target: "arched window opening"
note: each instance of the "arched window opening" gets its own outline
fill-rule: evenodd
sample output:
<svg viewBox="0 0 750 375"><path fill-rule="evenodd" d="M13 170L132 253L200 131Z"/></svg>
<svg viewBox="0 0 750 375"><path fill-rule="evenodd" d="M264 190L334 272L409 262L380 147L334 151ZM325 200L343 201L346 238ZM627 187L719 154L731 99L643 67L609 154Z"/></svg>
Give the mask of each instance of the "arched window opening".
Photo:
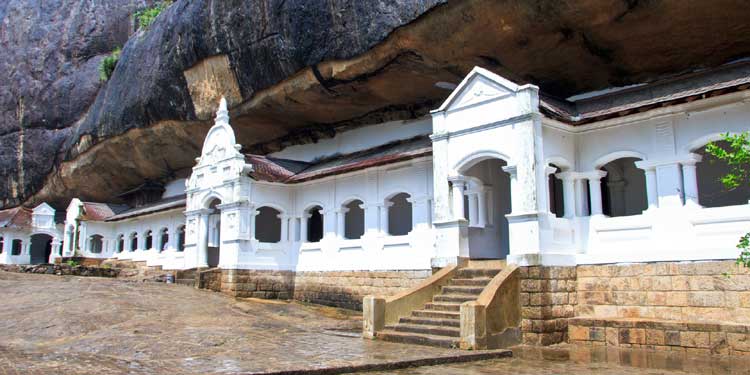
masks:
<svg viewBox="0 0 750 375"><path fill-rule="evenodd" d="M119 234L117 238L117 250L116 248L117 253L122 253L124 250L124 236L123 234Z"/></svg>
<svg viewBox="0 0 750 375"><path fill-rule="evenodd" d="M163 251L167 250L167 248L169 240L168 228L163 228L160 230L159 247L159 251Z"/></svg>
<svg viewBox="0 0 750 375"><path fill-rule="evenodd" d="M136 232L132 232L130 236L130 251L134 251L138 249L138 236Z"/></svg>
<svg viewBox="0 0 750 375"><path fill-rule="evenodd" d="M178 234L177 232L178 238L178 245L177 250L181 252L182 251L184 251L185 245L185 226L183 225L178 228Z"/></svg>
<svg viewBox="0 0 750 375"><path fill-rule="evenodd" d="M345 205L343 208L344 214L344 238L349 239L360 239L364 233L365 228L364 219L364 209L360 207L364 203L360 200L353 200Z"/></svg>
<svg viewBox="0 0 750 375"><path fill-rule="evenodd" d="M612 217L636 215L641 214L648 206L647 199L645 173L643 170L636 167L635 162L641 159L637 158L628 157L617 159L606 164L600 168L608 173L602 180L602 197L603 211L605 215Z"/></svg>
<svg viewBox="0 0 750 375"><path fill-rule="evenodd" d="M743 184L734 189L728 190L721 181L721 178L730 172L730 168L726 161L721 160L706 152L704 146L694 152L701 155L703 160L696 165L696 173L698 185L698 203L704 207L718 207L747 204L750 197L750 186ZM727 151L731 151L728 142L724 141L717 141L713 143Z"/></svg>
<svg viewBox="0 0 750 375"><path fill-rule="evenodd" d="M259 242L270 243L277 243L281 241L281 219L279 218L280 212L272 207L265 206L258 209L258 214L255 219L255 237Z"/></svg>
<svg viewBox="0 0 750 375"><path fill-rule="evenodd" d="M564 217L564 207L563 184L562 180L558 178L555 174L561 172L560 168L553 164L549 166L555 170L549 174L548 181L550 212L559 218Z"/></svg>
<svg viewBox="0 0 750 375"><path fill-rule="evenodd" d="M405 235L412 231L413 222L412 221L412 203L407 200L411 196L406 193L398 193L388 200L388 235L397 236Z"/></svg>
<svg viewBox="0 0 750 375"><path fill-rule="evenodd" d="M100 235L92 235L89 240L89 244L90 252L94 254L98 254L102 253L103 243L103 237Z"/></svg>
<svg viewBox="0 0 750 375"><path fill-rule="evenodd" d="M308 210L307 227L307 236L306 241L311 243L315 243L320 241L323 237L323 223L322 207L318 206L314 206Z"/></svg>
<svg viewBox="0 0 750 375"><path fill-rule="evenodd" d="M4 251L4 237L2 236L0 236L0 253L1 255Z"/></svg>
<svg viewBox="0 0 750 375"><path fill-rule="evenodd" d="M23 245L22 240L18 239L16 239L12 241L12 245L11 254L13 256L17 256L21 255Z"/></svg>
<svg viewBox="0 0 750 375"><path fill-rule="evenodd" d="M145 249L143 250L151 250L153 246L153 238L152 231L150 230L148 230L145 235Z"/></svg>

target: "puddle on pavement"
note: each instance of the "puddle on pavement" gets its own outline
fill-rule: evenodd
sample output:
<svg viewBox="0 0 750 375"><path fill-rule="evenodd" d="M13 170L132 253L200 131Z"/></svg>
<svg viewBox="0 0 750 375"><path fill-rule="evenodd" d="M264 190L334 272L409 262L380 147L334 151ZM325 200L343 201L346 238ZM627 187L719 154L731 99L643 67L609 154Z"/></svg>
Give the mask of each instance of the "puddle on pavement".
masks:
<svg viewBox="0 0 750 375"><path fill-rule="evenodd" d="M455 374L470 375L540 375L567 374L584 375L593 374L602 375L627 374L648 375L709 374L713 375L736 374L750 374L750 357L710 356L677 352L630 349L618 349L602 347L580 347L564 345L555 347L542 348L530 347L513 347L514 356L512 358L422 367L383 372L374 372L368 374L390 374L441 375Z"/></svg>

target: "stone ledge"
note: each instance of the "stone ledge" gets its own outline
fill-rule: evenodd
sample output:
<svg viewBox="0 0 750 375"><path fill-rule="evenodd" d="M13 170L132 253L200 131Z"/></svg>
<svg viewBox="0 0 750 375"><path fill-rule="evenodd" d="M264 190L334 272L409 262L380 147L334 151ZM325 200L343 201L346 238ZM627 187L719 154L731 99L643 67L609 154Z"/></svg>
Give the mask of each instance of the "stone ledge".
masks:
<svg viewBox="0 0 750 375"><path fill-rule="evenodd" d="M684 322L654 319L622 318L605 318L579 317L570 319L568 323L568 339L571 344L594 346L610 346L628 348L639 348L655 350L684 351L691 353L734 355L750 355L750 325L731 323Z"/></svg>

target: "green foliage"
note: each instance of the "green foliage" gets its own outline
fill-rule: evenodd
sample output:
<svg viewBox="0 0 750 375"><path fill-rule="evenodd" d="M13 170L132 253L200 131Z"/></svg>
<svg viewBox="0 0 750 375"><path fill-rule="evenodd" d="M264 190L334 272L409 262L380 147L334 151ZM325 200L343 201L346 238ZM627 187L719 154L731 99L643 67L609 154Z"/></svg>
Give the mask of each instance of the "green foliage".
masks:
<svg viewBox="0 0 750 375"><path fill-rule="evenodd" d="M134 14L135 18L137 24L139 29L147 29L164 9L166 9L172 2L172 0L165 0L156 3L152 6L148 8L139 11Z"/></svg>
<svg viewBox="0 0 750 375"><path fill-rule="evenodd" d="M69 266L72 267L76 267L80 265L79 262L78 262L74 260L69 260L65 263Z"/></svg>
<svg viewBox="0 0 750 375"><path fill-rule="evenodd" d="M736 135L723 134L722 137L729 145L728 149L725 149L712 142L706 146L706 152L719 160L726 162L730 170L727 174L721 177L721 181L725 187L729 190L735 189L743 185L750 185L750 132L744 132ZM737 260L737 264L750 268L750 233L747 233L741 237L737 246L740 251L740 254Z"/></svg>
<svg viewBox="0 0 750 375"><path fill-rule="evenodd" d="M98 69L99 73L99 77L101 81L108 81L114 71L118 61L122 50L118 47L108 56L103 59L100 63Z"/></svg>
<svg viewBox="0 0 750 375"><path fill-rule="evenodd" d="M735 135L725 134L721 137L730 145L728 151L712 142L706 146L706 151L718 159L726 162L730 168L730 172L726 175L721 177L721 181L727 189L734 189L744 184L750 184L750 132L745 132Z"/></svg>

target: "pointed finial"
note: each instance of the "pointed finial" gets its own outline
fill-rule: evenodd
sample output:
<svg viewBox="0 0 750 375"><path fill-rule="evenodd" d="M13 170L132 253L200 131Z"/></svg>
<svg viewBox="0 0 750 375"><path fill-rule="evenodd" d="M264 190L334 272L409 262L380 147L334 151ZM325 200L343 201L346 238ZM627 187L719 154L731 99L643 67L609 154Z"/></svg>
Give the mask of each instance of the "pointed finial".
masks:
<svg viewBox="0 0 750 375"><path fill-rule="evenodd" d="M216 113L216 122L219 123L221 122L228 123L229 118L228 114L227 103L225 97L222 96L219 107L218 111Z"/></svg>

